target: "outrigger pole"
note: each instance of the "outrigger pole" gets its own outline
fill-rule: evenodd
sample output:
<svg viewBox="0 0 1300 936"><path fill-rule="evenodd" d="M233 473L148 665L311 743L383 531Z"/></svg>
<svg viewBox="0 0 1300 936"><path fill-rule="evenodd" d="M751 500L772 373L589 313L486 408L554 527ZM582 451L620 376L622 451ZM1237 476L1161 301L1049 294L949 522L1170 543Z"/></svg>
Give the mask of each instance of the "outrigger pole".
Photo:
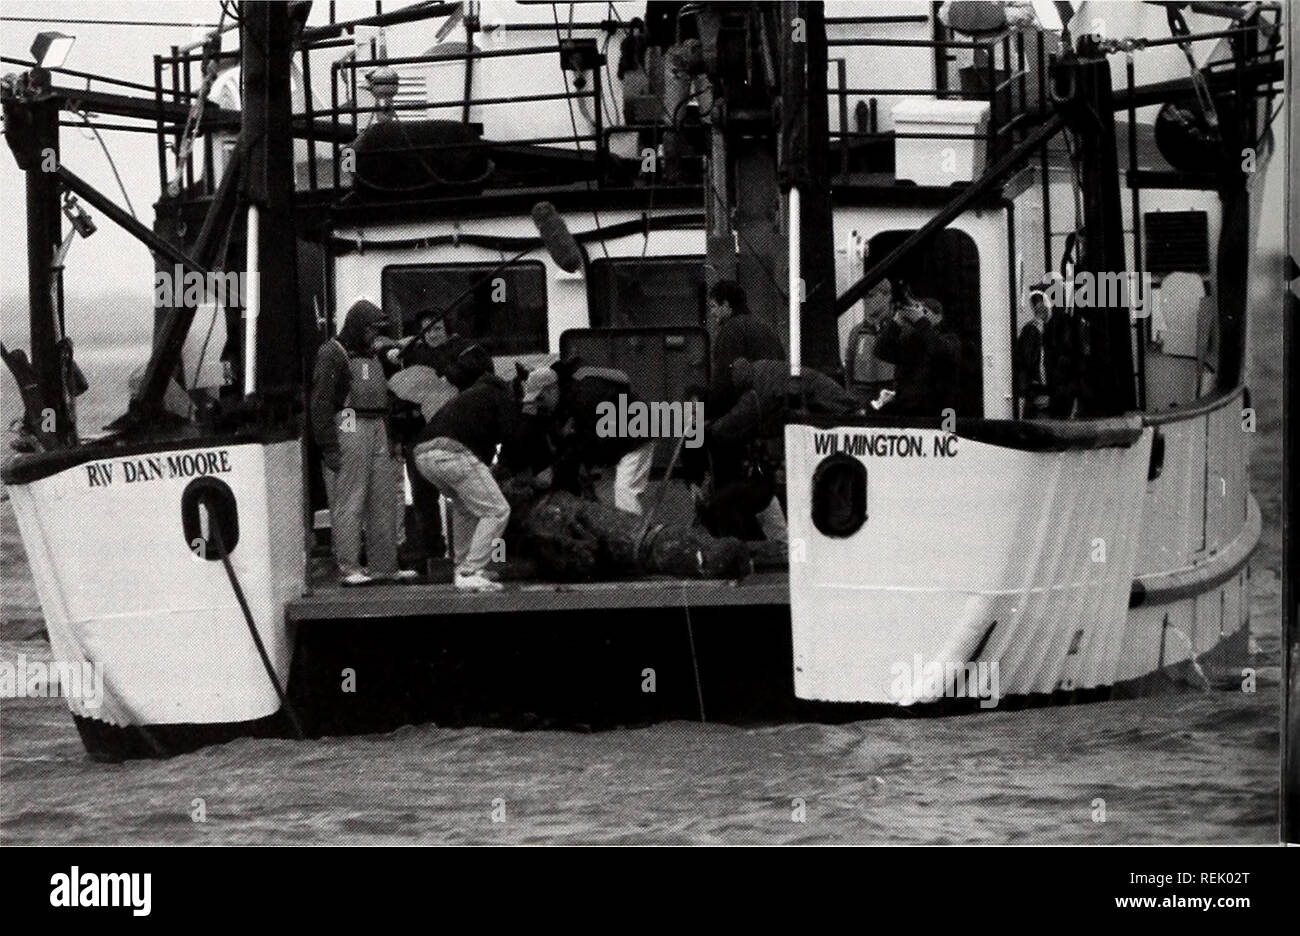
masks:
<svg viewBox="0 0 1300 936"><path fill-rule="evenodd" d="M25 400L28 426L45 444L66 445L75 443L76 434L65 388L65 376L58 349L62 297L61 272L54 267L55 254L61 242L60 187L56 170L59 165L59 100L50 91L48 71L38 67L19 79L19 85L6 86L3 102L6 139L20 168L25 172L26 196L30 350L37 400ZM53 418L53 430L47 428L50 414Z"/></svg>

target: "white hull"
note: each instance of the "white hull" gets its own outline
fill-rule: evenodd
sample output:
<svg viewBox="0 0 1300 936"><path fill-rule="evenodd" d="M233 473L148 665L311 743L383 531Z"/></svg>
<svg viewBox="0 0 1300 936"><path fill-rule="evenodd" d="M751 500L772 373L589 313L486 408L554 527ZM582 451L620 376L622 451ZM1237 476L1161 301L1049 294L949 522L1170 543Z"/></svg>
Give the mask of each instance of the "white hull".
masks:
<svg viewBox="0 0 1300 936"><path fill-rule="evenodd" d="M275 714L280 704L254 643L220 558L201 558L191 547L181 522L182 492L206 467L232 490L238 509L238 540L229 557L281 687L287 682L293 649L283 613L286 602L302 593L305 579L299 442L268 444L221 443L84 462L42 479L8 486L41 603L55 661L103 664L103 703L93 708L77 697L68 699L72 714L118 727L249 722Z"/></svg>
<svg viewBox="0 0 1300 936"><path fill-rule="evenodd" d="M952 457L934 457L939 430L789 426L786 439L791 548L791 598L796 696L806 700L907 706L954 694L952 674L968 665L997 663L999 696L1023 696L1112 687L1197 658L1248 626L1247 561L1261 533L1259 509L1248 493L1238 394L1231 394L1212 409L1145 429L1132 445L1064 451L1026 451L959 438ZM897 434L918 437L925 456L855 455L867 470L867 521L847 539L823 535L811 522L813 472L828 455L814 440L835 435L843 452L846 438ZM1147 480L1157 431L1164 449L1158 478ZM946 678L931 685L913 675L931 664Z"/></svg>

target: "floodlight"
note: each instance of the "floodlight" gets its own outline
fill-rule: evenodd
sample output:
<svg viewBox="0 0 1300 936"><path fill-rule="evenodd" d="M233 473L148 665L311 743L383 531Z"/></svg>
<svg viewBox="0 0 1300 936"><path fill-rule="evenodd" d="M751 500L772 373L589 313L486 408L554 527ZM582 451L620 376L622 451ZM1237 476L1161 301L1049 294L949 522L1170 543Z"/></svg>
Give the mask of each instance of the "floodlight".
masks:
<svg viewBox="0 0 1300 936"><path fill-rule="evenodd" d="M38 67L49 69L62 67L66 60L75 41L76 37L53 31L38 33L31 47L31 52Z"/></svg>

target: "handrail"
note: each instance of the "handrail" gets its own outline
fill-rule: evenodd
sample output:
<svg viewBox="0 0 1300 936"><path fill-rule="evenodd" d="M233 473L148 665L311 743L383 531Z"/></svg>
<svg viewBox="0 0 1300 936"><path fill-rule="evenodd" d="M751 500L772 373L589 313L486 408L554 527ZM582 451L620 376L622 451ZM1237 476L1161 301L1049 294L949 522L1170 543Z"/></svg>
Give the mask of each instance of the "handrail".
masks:
<svg viewBox="0 0 1300 936"><path fill-rule="evenodd" d="M1245 384L1240 384L1235 387L1166 410L1142 413L1143 423L1148 426L1157 426L1196 418L1225 407L1238 397L1246 392Z"/></svg>
<svg viewBox="0 0 1300 936"><path fill-rule="evenodd" d="M471 106L482 106L562 100L571 100L579 98L595 98L594 91L573 92L575 93L561 92L511 97L481 98L459 98L443 101L423 101L395 103L385 106L358 106L352 105L314 111L317 116L329 116L335 113L342 114L383 113L394 111L412 111L462 107L467 103Z"/></svg>
<svg viewBox="0 0 1300 936"><path fill-rule="evenodd" d="M44 68L45 71L63 74L92 81L97 81L123 87L152 92L156 91L154 86L109 76L60 67ZM24 67L30 69L38 68L38 63L8 56L0 56L0 62ZM197 97L195 93L176 92L164 88L162 93L171 94L180 97Z"/></svg>
<svg viewBox="0 0 1300 936"><path fill-rule="evenodd" d="M470 52L458 52L450 51L434 54L386 58L382 60L362 59L353 59L341 60L333 64L340 70L351 70L389 66L444 63L512 56L519 56L549 54L559 54L562 50L559 45L526 47L518 49L501 49Z"/></svg>

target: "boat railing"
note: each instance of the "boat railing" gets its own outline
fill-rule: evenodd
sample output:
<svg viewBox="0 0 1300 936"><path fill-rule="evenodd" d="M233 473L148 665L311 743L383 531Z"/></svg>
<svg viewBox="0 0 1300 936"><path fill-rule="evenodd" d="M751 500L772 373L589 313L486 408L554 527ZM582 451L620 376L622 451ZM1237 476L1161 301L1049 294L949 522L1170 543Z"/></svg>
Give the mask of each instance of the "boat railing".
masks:
<svg viewBox="0 0 1300 936"><path fill-rule="evenodd" d="M477 109L535 109L540 104L562 103L583 110L589 128L574 122L572 132L527 136L527 132L483 140L484 147L557 147L586 154L591 184L608 184L619 135L636 135L640 141L666 129L664 121L626 122L618 107L618 90L596 36L623 25L605 22L584 24L586 36L559 36L553 41L502 48L446 43L419 56L339 55L342 49L364 49L353 36L330 36L300 43L295 56L295 119L310 128L298 146L299 190L338 188L345 178L345 149L372 122L382 119L410 119L413 113L468 123ZM871 35L830 37L829 106L839 125L829 133L844 175L863 163L859 151L898 139L968 140L983 148L989 163L1023 138L1047 104L1048 57L1042 33L1010 29L981 38L958 36L940 21L924 16L827 18L828 27L888 27L933 21L933 38L905 38ZM157 153L162 188L210 196L220 175L222 141L216 133L202 133L189 159L178 159L186 129L165 109L173 99L193 101L204 87L203 72L214 64L221 68L238 62L239 52L176 47L154 59ZM566 78L563 90L521 94L421 94L418 99L399 96L368 104L365 74L386 67L407 73L428 66L462 65L468 72L476 63L504 59L522 62L544 56L557 57L563 69L576 52L586 57L583 82ZM977 131L911 132L885 128L878 110L882 102L912 96L989 102L988 125ZM932 57L933 87L888 87L871 83L851 83L853 50L883 47L927 49ZM322 55L330 55L328 105L321 107L313 92L313 73L320 74ZM220 122L204 117L204 129L219 129ZM442 145L463 148L463 142Z"/></svg>
<svg viewBox="0 0 1300 936"><path fill-rule="evenodd" d="M992 163L1023 139L1048 107L1048 79L1049 55L1043 32L1010 28L989 36L960 38L948 27L936 20L934 38L859 37L835 37L827 40L837 84L830 89L831 106L838 115L839 129L830 131L839 156L839 172L847 176L861 160L854 160L855 150L878 143L907 139L946 141L972 141L985 148L985 164ZM983 132L918 132L883 129L879 111L882 100L906 97L988 102L989 116ZM934 86L904 87L869 84L850 86L849 50L875 47L929 49L933 57ZM857 129L849 129L851 113L856 117ZM968 59L970 64L953 68L955 63ZM837 57L836 49L847 51Z"/></svg>
<svg viewBox="0 0 1300 936"><path fill-rule="evenodd" d="M438 48L421 55L370 58L346 55L329 62L329 107L319 107L313 93L313 54L355 46L352 37L324 39L301 44L295 58L294 119L310 128L298 146L301 172L297 188L308 191L338 187L345 177L345 151L372 122L383 119L409 120L413 113L431 117L446 111L447 119L468 124L475 109L486 107L533 108L542 103L560 102L589 109L593 129L537 136L513 135L506 139L487 139L478 144L484 148L546 146L575 150L593 160L592 182L599 182L609 154L603 69L604 61L593 38L561 38L558 42L507 48ZM566 79L564 91L528 94L454 95L434 100L426 92L417 100L395 98L375 103L364 103L371 95L362 76L378 69L410 70L425 66L464 65L485 60L552 56L564 66L573 55L587 56L587 82ZM177 189L176 181L194 196L212 195L219 179L218 140L206 131L197 141L190 159L178 160L184 131L162 108L166 96L190 100L199 94L204 68L239 61L239 51L211 52L173 47L169 55L154 56L154 89L158 110L155 127L161 189ZM419 150L464 149L465 141L450 143L420 143ZM219 122L205 118L204 129L220 129Z"/></svg>

